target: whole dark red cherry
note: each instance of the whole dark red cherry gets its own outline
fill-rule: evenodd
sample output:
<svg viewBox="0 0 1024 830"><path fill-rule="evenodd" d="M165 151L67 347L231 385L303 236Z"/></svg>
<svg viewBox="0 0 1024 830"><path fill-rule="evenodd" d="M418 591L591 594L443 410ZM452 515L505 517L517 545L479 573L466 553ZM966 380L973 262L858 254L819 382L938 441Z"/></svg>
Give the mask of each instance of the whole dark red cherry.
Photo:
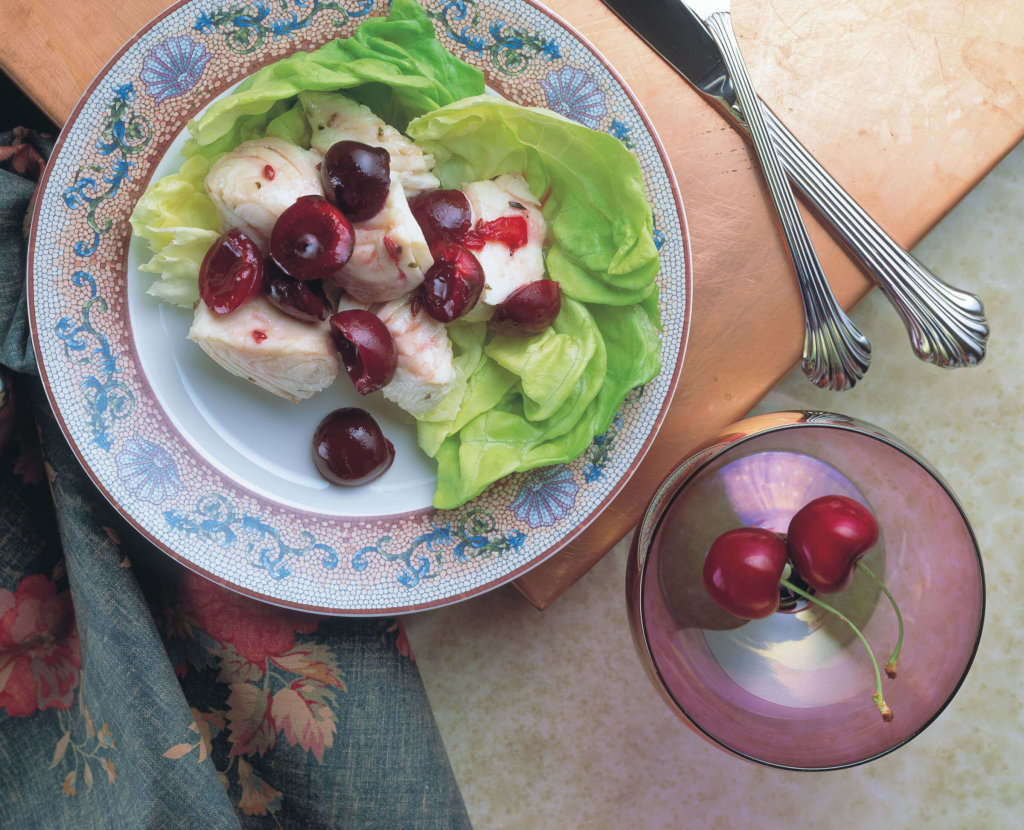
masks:
<svg viewBox="0 0 1024 830"><path fill-rule="evenodd" d="M827 495L811 501L797 512L790 521L787 536L790 560L795 570L808 585L822 593L834 593L842 590L850 584L858 560L874 547L879 538L879 526L872 512L858 501L841 495Z"/></svg>
<svg viewBox="0 0 1024 830"><path fill-rule="evenodd" d="M199 294L204 304L217 314L230 313L258 294L262 285L263 273L263 259L255 242L238 228L232 228L220 236L208 250L200 267L198 279Z"/></svg>
<svg viewBox="0 0 1024 830"><path fill-rule="evenodd" d="M423 192L409 201L411 211L421 229L428 244L432 244L436 239L446 239L458 242L470 228L471 220L471 209L468 199L463 192L456 189L443 189Z"/></svg>
<svg viewBox="0 0 1024 830"><path fill-rule="evenodd" d="M511 292L507 298L496 306L489 322L489 328L499 334L516 337L527 337L541 333L554 322L560 312L561 304L560 283L542 279L523 285Z"/></svg>
<svg viewBox="0 0 1024 830"><path fill-rule="evenodd" d="M270 254L278 266L288 275L299 280L321 279L330 276L348 262L354 246L354 231L351 223L337 207L318 195L301 196L279 216L273 228L270 241Z"/></svg>
<svg viewBox="0 0 1024 830"><path fill-rule="evenodd" d="M786 542L778 534L764 528L744 527L728 531L717 538L712 544L704 563L703 580L706 590L713 600L728 612L745 619L762 619L777 612L780 601L780 582L787 560Z"/></svg>
<svg viewBox="0 0 1024 830"><path fill-rule="evenodd" d="M315 431L313 441L313 458L318 471L328 481L343 486L357 486L371 482L385 473L393 463L395 454L394 446L383 434L378 424L369 413L359 408L349 407L333 411L322 420Z"/></svg>
<svg viewBox="0 0 1024 830"><path fill-rule="evenodd" d="M441 322L448 323L469 311L477 302L483 290L485 280L482 267L474 254L459 244L442 240L431 246L434 262L425 275L417 296L421 304L430 315Z"/></svg>
<svg viewBox="0 0 1024 830"><path fill-rule="evenodd" d="M357 392L363 396L381 389L391 381L397 368L398 353L394 338L384 323L371 311L360 309L339 311L330 317L330 326L335 344L340 353L348 375L352 381Z"/></svg>
<svg viewBox="0 0 1024 830"><path fill-rule="evenodd" d="M263 290L271 304L290 316L304 322L316 322L324 319L329 309L328 301L319 282L314 280L306 281L297 280L284 273L271 258L264 262L263 275Z"/></svg>
<svg viewBox="0 0 1024 830"><path fill-rule="evenodd" d="M351 140L342 140L332 145L328 150L321 166L321 175L323 186L328 198L353 222L364 221L377 214L385 204L390 191L390 155L386 149Z"/></svg>

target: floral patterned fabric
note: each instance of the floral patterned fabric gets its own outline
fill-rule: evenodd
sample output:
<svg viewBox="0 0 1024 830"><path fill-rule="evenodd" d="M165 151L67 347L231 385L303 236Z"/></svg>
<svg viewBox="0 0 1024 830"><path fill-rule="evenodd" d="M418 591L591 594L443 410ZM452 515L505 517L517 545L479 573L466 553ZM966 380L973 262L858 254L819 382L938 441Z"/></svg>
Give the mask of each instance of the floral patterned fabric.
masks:
<svg viewBox="0 0 1024 830"><path fill-rule="evenodd" d="M0 134L0 360L6 368L0 398L0 827L91 828L466 828L470 823L399 620L327 618L274 608L229 592L178 566L128 526L94 488L64 440L36 376L25 311L25 219L40 159L52 148L47 140L22 132Z"/></svg>

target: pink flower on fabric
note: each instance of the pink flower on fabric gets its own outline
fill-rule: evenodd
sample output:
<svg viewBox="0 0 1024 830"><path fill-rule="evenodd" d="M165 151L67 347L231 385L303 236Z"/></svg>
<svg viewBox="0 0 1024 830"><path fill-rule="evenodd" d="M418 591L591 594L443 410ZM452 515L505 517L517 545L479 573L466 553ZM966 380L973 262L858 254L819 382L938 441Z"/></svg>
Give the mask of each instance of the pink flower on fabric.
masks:
<svg viewBox="0 0 1024 830"><path fill-rule="evenodd" d="M202 631L222 645L230 644L241 657L265 671L267 658L283 654L293 647L296 633L310 634L316 631L319 621L316 616L268 605L230 591L190 571L185 571L179 589L181 613L192 626Z"/></svg>
<svg viewBox="0 0 1024 830"><path fill-rule="evenodd" d="M414 662L416 659L408 639L404 625L401 618L395 618L384 632L387 634L396 633L395 646L399 654Z"/></svg>
<svg viewBox="0 0 1024 830"><path fill-rule="evenodd" d="M56 584L40 573L23 577L13 592L0 588L0 707L12 716L23 717L48 708L67 709L72 705L81 667L80 642L69 590L58 593Z"/></svg>
<svg viewBox="0 0 1024 830"><path fill-rule="evenodd" d="M27 141L28 129L19 126L14 128L13 132L14 138L11 145L0 146L0 162L9 161L16 172L32 180L37 180L45 164L45 160L35 148Z"/></svg>

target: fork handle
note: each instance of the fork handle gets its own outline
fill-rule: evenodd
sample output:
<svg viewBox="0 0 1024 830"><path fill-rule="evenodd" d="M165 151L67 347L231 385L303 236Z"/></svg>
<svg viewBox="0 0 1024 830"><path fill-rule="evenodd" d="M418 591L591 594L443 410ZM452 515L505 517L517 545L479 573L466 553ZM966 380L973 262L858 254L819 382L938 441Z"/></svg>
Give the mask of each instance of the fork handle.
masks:
<svg viewBox="0 0 1024 830"><path fill-rule="evenodd" d="M779 157L793 182L832 225L855 256L861 260L878 286L902 318L915 353L921 359L945 368L953 368L976 365L985 357L989 328L981 300L974 294L955 288L940 280L886 233L832 177L763 102L760 108ZM745 119L740 124L750 127ZM729 107L736 116L742 115Z"/></svg>
<svg viewBox="0 0 1024 830"><path fill-rule="evenodd" d="M835 390L849 389L861 379L869 366L871 353L870 345L839 305L828 284L811 244L782 162L773 145L764 115L765 109L753 90L727 11L716 11L704 20L707 29L718 45L752 138L781 224L784 237L795 269L804 308L806 322L802 366L805 375L818 386Z"/></svg>

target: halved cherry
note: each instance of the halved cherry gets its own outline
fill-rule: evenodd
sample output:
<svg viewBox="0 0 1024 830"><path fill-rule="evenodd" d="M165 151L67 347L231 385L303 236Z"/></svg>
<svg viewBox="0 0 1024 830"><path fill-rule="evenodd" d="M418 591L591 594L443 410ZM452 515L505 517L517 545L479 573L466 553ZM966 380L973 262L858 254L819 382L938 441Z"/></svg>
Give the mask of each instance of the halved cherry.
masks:
<svg viewBox="0 0 1024 830"><path fill-rule="evenodd" d="M262 285L263 259L255 242L238 228L232 228L219 237L207 252L200 267L198 281L200 296L205 305L218 314L230 313L258 294Z"/></svg>
<svg viewBox="0 0 1024 830"><path fill-rule="evenodd" d="M286 274L298 280L321 279L330 276L348 262L354 246L354 231L351 223L339 209L320 195L301 196L279 216L273 228L270 243L270 255Z"/></svg>
<svg viewBox="0 0 1024 830"><path fill-rule="evenodd" d="M319 282L314 280L306 281L297 280L284 273L271 258L264 262L263 277L263 290L269 301L280 310L292 317L305 322L316 322L324 319L329 309L328 301Z"/></svg>
<svg viewBox="0 0 1024 830"><path fill-rule="evenodd" d="M456 189L442 189L420 193L410 200L409 205L412 213L420 227L428 244L442 238L457 242L470 229L471 219L471 209L468 199L463 192Z"/></svg>
<svg viewBox="0 0 1024 830"><path fill-rule="evenodd" d="M469 311L477 303L485 283L483 270L475 255L460 244L441 240L430 247L434 262L425 275L417 296L424 309L438 321L448 323Z"/></svg>
<svg viewBox="0 0 1024 830"><path fill-rule="evenodd" d="M339 311L330 318L330 327L335 344L340 353L347 372L357 391L363 396L385 387L391 381L397 368L398 352L392 335L380 318L368 310L357 309Z"/></svg>
<svg viewBox="0 0 1024 830"><path fill-rule="evenodd" d="M498 334L515 337L526 337L541 333L554 322L560 312L561 304L560 284L555 281L543 279L521 286L509 294L507 298L496 306L488 326Z"/></svg>

